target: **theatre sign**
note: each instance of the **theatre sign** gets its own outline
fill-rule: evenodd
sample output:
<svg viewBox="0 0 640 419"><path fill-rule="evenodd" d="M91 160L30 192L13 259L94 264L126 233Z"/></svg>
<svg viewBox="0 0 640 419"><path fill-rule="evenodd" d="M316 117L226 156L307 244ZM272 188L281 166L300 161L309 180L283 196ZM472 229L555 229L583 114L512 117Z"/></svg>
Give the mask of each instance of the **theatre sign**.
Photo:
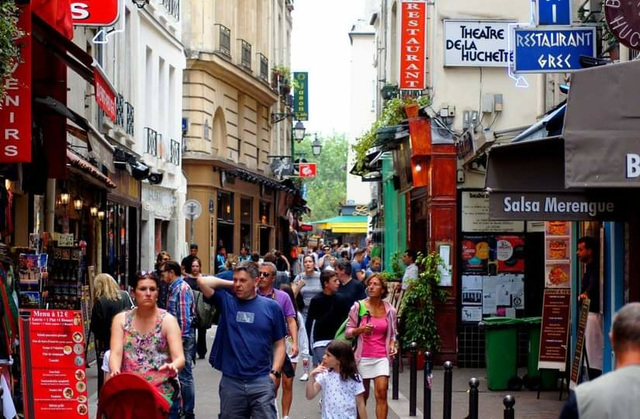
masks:
<svg viewBox="0 0 640 419"><path fill-rule="evenodd" d="M623 210L624 206L619 199L599 195L591 197L585 194L573 193L544 194L530 193L513 193L493 192L489 195L490 203L490 218L497 220L527 220L531 221L538 220L542 221L547 220L591 220L612 221L624 218Z"/></svg>
<svg viewBox="0 0 640 419"><path fill-rule="evenodd" d="M444 38L445 46L444 65L450 67L459 66L482 67L507 67L513 60L513 52L509 50L508 40L509 32L509 25L516 22L501 21L453 20L444 20Z"/></svg>

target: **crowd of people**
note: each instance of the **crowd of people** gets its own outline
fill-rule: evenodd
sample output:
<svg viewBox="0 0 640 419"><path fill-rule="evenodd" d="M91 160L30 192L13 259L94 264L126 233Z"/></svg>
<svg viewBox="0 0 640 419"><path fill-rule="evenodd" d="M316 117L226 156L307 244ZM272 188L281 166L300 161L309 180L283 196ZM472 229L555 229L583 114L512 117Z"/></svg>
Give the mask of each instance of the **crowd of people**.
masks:
<svg viewBox="0 0 640 419"><path fill-rule="evenodd" d="M217 255L213 275L203 275L197 245L191 244L189 255L178 264L166 250L159 253L153 271L138 273L132 285L133 301L128 293L120 291L115 280L107 274L97 275L91 326L96 338L99 369L99 392L105 380L124 372L134 373L145 378L169 402L171 418L194 418L195 388L192 366L207 355L206 334L209 325L200 318L200 304L209 304L216 308L217 326L214 342L209 355L209 363L222 373L219 390L221 418L255 417L276 418L279 410L282 418L289 418L293 397L293 382L298 364L302 363L301 381L307 381L306 397L312 398L322 390L322 417L365 417L365 405L373 379L377 418L386 417L388 409L386 397L391 358L396 354L396 311L385 299L389 290L380 272L380 259L369 255L368 249L360 249L354 244L343 246L336 243L315 248L290 260L277 250L261 257L244 246L238 256L227 254L223 247ZM346 324L346 338L336 339L337 331ZM281 406L276 406L276 395L282 386Z"/></svg>

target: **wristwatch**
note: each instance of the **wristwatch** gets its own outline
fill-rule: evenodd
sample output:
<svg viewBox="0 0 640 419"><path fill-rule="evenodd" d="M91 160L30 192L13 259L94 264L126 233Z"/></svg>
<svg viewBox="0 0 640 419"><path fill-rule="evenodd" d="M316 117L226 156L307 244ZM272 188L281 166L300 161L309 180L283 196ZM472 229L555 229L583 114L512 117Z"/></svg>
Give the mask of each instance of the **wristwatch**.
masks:
<svg viewBox="0 0 640 419"><path fill-rule="evenodd" d="M281 372L275 371L277 370L272 369L270 372L270 374L273 374L276 378L280 378L281 376Z"/></svg>

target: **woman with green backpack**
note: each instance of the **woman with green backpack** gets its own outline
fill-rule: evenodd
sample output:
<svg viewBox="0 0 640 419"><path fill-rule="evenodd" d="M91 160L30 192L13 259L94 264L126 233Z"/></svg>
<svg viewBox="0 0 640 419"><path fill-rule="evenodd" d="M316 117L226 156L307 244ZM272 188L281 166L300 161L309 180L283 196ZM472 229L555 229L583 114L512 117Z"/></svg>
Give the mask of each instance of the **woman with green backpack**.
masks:
<svg viewBox="0 0 640 419"><path fill-rule="evenodd" d="M368 398L371 380L374 380L374 391L376 402L376 418L386 418L388 411L387 394L391 360L397 353L396 331L397 323L397 313L394 307L383 299L389 294L386 283L380 274L374 273L366 280L367 290L369 297L353 304L348 316L345 334L347 339L357 338L355 349L355 358L358 365L358 369L362 377L365 390L365 403ZM362 304L366 310L364 312Z"/></svg>

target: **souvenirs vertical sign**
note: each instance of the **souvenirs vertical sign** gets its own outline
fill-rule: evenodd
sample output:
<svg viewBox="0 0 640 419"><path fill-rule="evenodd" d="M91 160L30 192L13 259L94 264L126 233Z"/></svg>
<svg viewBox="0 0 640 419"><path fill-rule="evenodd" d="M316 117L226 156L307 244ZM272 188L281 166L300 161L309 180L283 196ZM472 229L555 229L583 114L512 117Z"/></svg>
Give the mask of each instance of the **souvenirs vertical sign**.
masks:
<svg viewBox="0 0 640 419"><path fill-rule="evenodd" d="M426 3L423 1L402 1L400 60L400 78L399 87L403 90L425 90L425 84L426 33Z"/></svg>
<svg viewBox="0 0 640 419"><path fill-rule="evenodd" d="M67 310L21 310L19 324L23 385L25 419L72 418L88 418L88 399L85 360L85 334L81 311Z"/></svg>
<svg viewBox="0 0 640 419"><path fill-rule="evenodd" d="M2 143L0 150L0 163L27 163L31 161L31 81L32 77L31 68L32 45L31 34L31 3L19 4L20 14L17 25L23 35L15 41L20 51L20 57L14 65L13 72L7 79L3 81L7 96L0 102L0 128Z"/></svg>

